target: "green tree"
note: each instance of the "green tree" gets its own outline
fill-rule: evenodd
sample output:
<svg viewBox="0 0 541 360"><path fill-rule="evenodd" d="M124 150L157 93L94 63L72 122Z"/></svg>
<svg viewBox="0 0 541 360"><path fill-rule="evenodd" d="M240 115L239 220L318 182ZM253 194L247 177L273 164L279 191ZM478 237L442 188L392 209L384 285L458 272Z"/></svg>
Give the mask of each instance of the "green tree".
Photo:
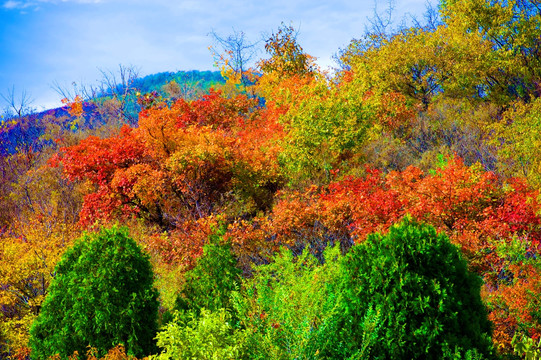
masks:
<svg viewBox="0 0 541 360"><path fill-rule="evenodd" d="M192 313L198 317L202 309L207 309L211 311L215 311L222 308L231 309L230 298L232 292L238 289L240 282L240 269L236 267L237 261L231 251L231 244L223 241L224 228L209 237L209 243L203 247L203 255L199 258L195 267L186 273L184 286L176 301L175 308L182 312Z"/></svg>
<svg viewBox="0 0 541 360"><path fill-rule="evenodd" d="M343 308L338 314L343 317L333 345L326 348L323 355L329 358L336 358L336 349L350 348L349 353L357 352L357 342L365 336L365 315L371 308L381 310L379 337L372 347L370 355L376 359L432 359L455 358L462 356L473 358L495 358L490 338L492 325L487 318L487 313L480 296L481 278L468 271L466 263L455 246L450 243L446 235L438 234L432 226L419 224L406 217L401 223L392 227L387 235L370 234L365 243L356 246L344 257L341 282L338 288L342 298L340 303Z"/></svg>
<svg viewBox="0 0 541 360"><path fill-rule="evenodd" d="M129 238L126 229L113 227L94 234L88 234L79 239L73 247L65 253L55 270L56 275L52 282L40 313L31 329L30 345L33 359L45 359L52 355L58 354L65 359L76 351L85 355L88 345L96 348L99 356L103 356L108 350L119 344L123 344L130 355L141 356L150 354L155 348L154 340L157 330L158 293L153 287L153 275L148 256L143 253L133 239Z"/></svg>

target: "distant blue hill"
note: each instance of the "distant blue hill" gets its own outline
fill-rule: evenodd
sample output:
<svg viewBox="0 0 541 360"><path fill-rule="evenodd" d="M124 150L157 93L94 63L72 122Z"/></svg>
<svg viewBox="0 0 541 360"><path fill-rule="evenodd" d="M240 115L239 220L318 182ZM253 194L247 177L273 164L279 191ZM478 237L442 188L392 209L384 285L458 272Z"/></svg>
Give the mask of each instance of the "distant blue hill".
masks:
<svg viewBox="0 0 541 360"><path fill-rule="evenodd" d="M0 127L0 158L24 149L36 151L49 144L51 140L45 140L41 138L45 131L45 119L49 117L56 118L64 129L73 131L96 128L106 123L106 119L103 119L95 104L113 96L113 91L122 94L128 92L126 108L134 120L130 125L135 125L140 108L136 101L136 91L142 94L154 92L159 96L168 97L162 88L173 80L180 88L189 89L195 89L207 92L209 88L225 81L219 71L193 71L163 72L136 79L127 91L119 86L115 89L109 89L99 94L97 98L85 99L83 106L84 113L83 120L74 126L74 117L70 116L65 106L40 112L17 119L12 123Z"/></svg>

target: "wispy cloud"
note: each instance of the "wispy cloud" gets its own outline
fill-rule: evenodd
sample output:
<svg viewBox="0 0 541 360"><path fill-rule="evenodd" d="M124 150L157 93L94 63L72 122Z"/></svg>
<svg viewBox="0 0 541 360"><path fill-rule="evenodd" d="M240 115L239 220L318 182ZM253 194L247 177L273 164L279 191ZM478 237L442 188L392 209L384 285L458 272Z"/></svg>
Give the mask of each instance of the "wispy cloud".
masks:
<svg viewBox="0 0 541 360"><path fill-rule="evenodd" d="M8 9L23 9L28 7L32 5L31 4L27 2L9 0L9 1L4 2L4 3L2 6L3 8Z"/></svg>
<svg viewBox="0 0 541 360"><path fill-rule="evenodd" d="M69 3L67 2L86 4L95 4L104 2L104 0L24 0L20 1L12 0L8 0L3 3L2 6L5 9L11 10L34 9L39 9L41 4L48 4Z"/></svg>

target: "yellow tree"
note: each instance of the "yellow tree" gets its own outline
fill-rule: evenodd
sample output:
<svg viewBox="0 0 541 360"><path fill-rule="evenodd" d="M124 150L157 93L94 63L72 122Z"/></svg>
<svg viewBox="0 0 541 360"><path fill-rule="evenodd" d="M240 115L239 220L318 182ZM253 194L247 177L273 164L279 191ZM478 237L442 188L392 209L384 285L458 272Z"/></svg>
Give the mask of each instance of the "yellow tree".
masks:
<svg viewBox="0 0 541 360"><path fill-rule="evenodd" d="M491 73L491 45L476 33L460 33L452 26L440 25L434 31L418 28L406 29L387 39L382 39L377 46L370 44L371 39L353 40L342 56L342 62L351 67L351 73L376 93L394 91L399 92L422 105L425 110L434 96L443 93L447 96L456 97L478 98L484 94L486 74Z"/></svg>
<svg viewBox="0 0 541 360"><path fill-rule="evenodd" d="M31 169L22 175L14 185L10 195L17 205L16 211L12 213L10 224L0 236L0 308L0 332L4 337L5 347L11 355L24 353L28 339L29 327L39 311L50 282L54 275L54 268L61 255L74 238L80 233L75 226L81 200L75 187L61 178L60 170L45 165L40 167Z"/></svg>
<svg viewBox="0 0 541 360"><path fill-rule="evenodd" d="M541 150L541 99L538 98L529 103L519 101L512 103L502 117L502 120L492 125L490 128L494 130L492 143L497 146L502 160L500 164L500 170L510 176L520 176L527 177L530 183L537 188L541 188L541 160L538 155Z"/></svg>
<svg viewBox="0 0 541 360"><path fill-rule="evenodd" d="M493 62L498 71L488 75L486 80L495 92L501 93L503 97L519 98L526 101L541 96L541 39L541 8L538 0L444 0L441 7L444 21L454 26L457 32L475 34L489 42L494 54Z"/></svg>

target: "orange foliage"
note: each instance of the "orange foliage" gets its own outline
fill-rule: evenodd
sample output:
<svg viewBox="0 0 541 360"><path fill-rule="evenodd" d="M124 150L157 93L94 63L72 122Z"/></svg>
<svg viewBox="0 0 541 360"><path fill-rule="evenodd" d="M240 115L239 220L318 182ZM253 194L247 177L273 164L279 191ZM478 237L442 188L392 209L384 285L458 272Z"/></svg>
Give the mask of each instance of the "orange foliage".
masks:
<svg viewBox="0 0 541 360"><path fill-rule="evenodd" d="M71 101L66 98L62 99L61 102L67 106L67 110L70 115L76 117L80 117L83 113L83 99L78 95Z"/></svg>
<svg viewBox="0 0 541 360"><path fill-rule="evenodd" d="M168 265L182 265L188 268L194 265L195 260L202 254L202 249L208 238L215 230L219 224L219 218L208 216L210 217L200 219L196 221L187 221L177 225L176 229L168 233L155 234L147 239L146 250L159 259L161 263Z"/></svg>
<svg viewBox="0 0 541 360"><path fill-rule="evenodd" d="M505 351L512 351L511 342L516 331L526 332L528 336L534 339L538 339L541 335L541 327L538 314L541 303L538 295L541 291L541 277L540 270L530 265L520 264L509 265L508 271L501 274L508 279L507 283L501 283L497 290L489 291L485 291L485 297L491 310L489 318L494 324L493 340L498 349Z"/></svg>
<svg viewBox="0 0 541 360"><path fill-rule="evenodd" d="M382 95L380 100L381 104L377 107L376 116L379 123L391 130L396 129L399 127L409 127L415 114L415 111L407 105L406 97L402 94L397 92L387 92Z"/></svg>
<svg viewBox="0 0 541 360"><path fill-rule="evenodd" d="M94 348L89 347L86 356L81 357L88 360L137 360L136 356L128 355L126 352L125 348L121 343L115 347L111 349L102 357L98 357ZM76 350L70 357L69 355L69 360L78 360L81 358L79 353ZM59 360L62 358L58 355L49 358L49 360ZM147 359L146 357L143 359Z"/></svg>
<svg viewBox="0 0 541 360"><path fill-rule="evenodd" d="M80 217L81 226L90 226L96 222L141 217L170 231L191 220L197 220L222 211L235 214L267 209L272 203L272 195L281 185L281 177L277 159L280 148L277 142L283 131L272 112L258 110L255 100L241 94L233 98L224 98L220 92L211 90L209 94L190 102L180 99L170 106L160 103L141 111L138 128L123 127L118 135L104 139L88 137L77 145L61 149L61 153L51 162L52 166L62 163L65 175L72 181L83 181L87 183L87 191ZM239 206L227 199L240 199Z"/></svg>

